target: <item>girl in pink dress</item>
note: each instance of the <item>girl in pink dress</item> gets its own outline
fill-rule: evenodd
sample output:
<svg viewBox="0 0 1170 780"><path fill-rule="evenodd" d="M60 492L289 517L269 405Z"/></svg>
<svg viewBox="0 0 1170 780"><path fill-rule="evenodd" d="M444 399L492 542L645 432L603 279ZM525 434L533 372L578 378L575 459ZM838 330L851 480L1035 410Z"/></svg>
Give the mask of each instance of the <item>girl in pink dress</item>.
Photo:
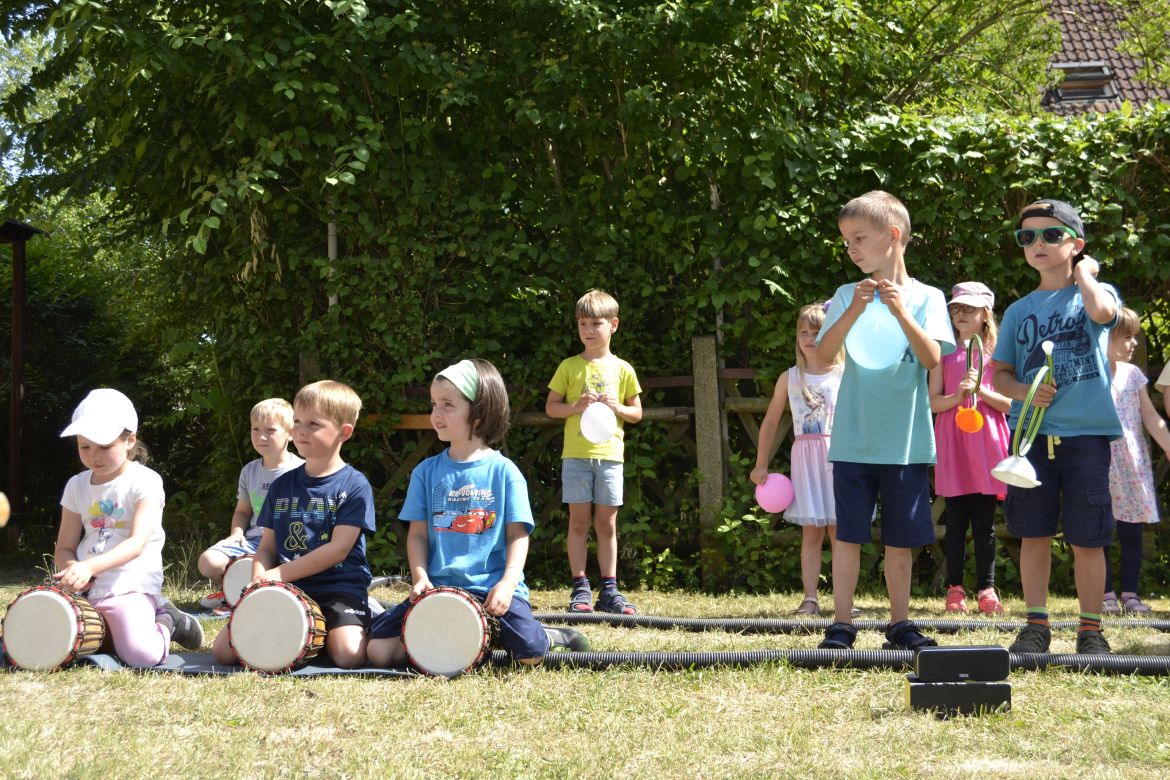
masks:
<svg viewBox="0 0 1170 780"><path fill-rule="evenodd" d="M1151 458L1143 435L1143 427L1163 450L1170 456L1170 433L1165 422L1156 411L1146 389L1148 379L1140 369L1131 362L1141 329L1140 318L1132 309L1122 307L1110 338L1109 356L1112 375L1111 390L1123 431L1123 437L1111 442L1110 489L1120 551L1121 598L1119 603L1113 588L1113 572L1108 549L1106 553L1106 591L1102 608L1102 614L1118 614L1122 611L1134 614L1148 613L1152 609L1139 598L1138 591L1142 554L1142 535L1146 524L1159 522Z"/></svg>
<svg viewBox="0 0 1170 780"><path fill-rule="evenodd" d="M979 282L964 282L954 286L948 308L957 337L958 348L928 373L931 410L936 414L935 427L936 448L935 493L945 498L945 549L947 568L946 612L965 612L967 608L963 585L968 527L972 530L976 568L976 587L979 612L992 615L1004 612L994 586L996 543L994 524L996 509L1007 487L991 476L991 469L1008 454L1009 432L1005 415L1010 407L1010 400L992 389L992 371L988 369L998 333L994 312L994 293ZM955 424L959 406L968 406L973 395L984 425L977 431L968 434ZM983 380L977 384L978 366L967 370L967 356L970 340L977 334L983 342Z"/></svg>
<svg viewBox="0 0 1170 780"><path fill-rule="evenodd" d="M841 353L832 363L821 362L816 349L816 339L825 318L825 305L813 304L801 308L797 321L796 364L778 378L772 399L760 428L756 465L749 476L757 486L765 481L780 422L787 404L791 409L795 438L791 452L791 481L794 492L794 500L785 512L785 519L802 527L801 568L804 599L793 614L813 616L819 614L817 592L822 562L822 551L826 533L832 545L835 540L836 518L831 464L826 458L844 357Z"/></svg>

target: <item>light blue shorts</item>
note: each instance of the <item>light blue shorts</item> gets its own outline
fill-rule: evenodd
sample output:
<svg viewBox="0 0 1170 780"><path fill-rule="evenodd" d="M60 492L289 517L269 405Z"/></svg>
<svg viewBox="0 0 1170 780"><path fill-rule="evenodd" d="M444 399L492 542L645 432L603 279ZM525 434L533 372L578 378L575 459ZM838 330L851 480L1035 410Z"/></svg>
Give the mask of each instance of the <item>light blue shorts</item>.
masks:
<svg viewBox="0 0 1170 780"><path fill-rule="evenodd" d="M564 458L562 464L563 502L571 504L593 504L605 506L622 506L623 499L624 464L616 461L579 458Z"/></svg>
<svg viewBox="0 0 1170 780"><path fill-rule="evenodd" d="M257 536L253 538L245 537L244 541L240 544L219 543L208 548L208 552L214 551L223 555L230 559L238 556L255 554L259 547L262 536Z"/></svg>

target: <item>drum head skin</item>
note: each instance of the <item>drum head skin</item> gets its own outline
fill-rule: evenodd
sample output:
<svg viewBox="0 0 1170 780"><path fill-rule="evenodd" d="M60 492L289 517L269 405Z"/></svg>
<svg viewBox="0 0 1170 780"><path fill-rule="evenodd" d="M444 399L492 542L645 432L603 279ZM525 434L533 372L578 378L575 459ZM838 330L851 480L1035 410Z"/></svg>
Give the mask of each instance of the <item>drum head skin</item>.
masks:
<svg viewBox="0 0 1170 780"><path fill-rule="evenodd" d="M451 677L470 671L483 654L488 639L482 609L474 597L458 592L440 590L426 593L411 605L404 619L402 637L408 658L415 667L428 674Z"/></svg>
<svg viewBox="0 0 1170 780"><path fill-rule="evenodd" d="M251 583L253 556L247 555L232 559L225 570L222 585L225 600L229 607L233 608L239 603L243 590Z"/></svg>
<svg viewBox="0 0 1170 780"><path fill-rule="evenodd" d="M73 606L63 595L47 590L36 590L18 598L9 608L3 619L3 633L5 652L13 664L21 668L36 671L50 671L59 667L70 655L78 636L78 616Z"/></svg>
<svg viewBox="0 0 1170 780"><path fill-rule="evenodd" d="M261 586L248 592L236 605L229 622L231 644L243 664L250 668L266 672L276 672L286 669L301 656L310 632L310 614L301 600L291 590L275 585Z"/></svg>

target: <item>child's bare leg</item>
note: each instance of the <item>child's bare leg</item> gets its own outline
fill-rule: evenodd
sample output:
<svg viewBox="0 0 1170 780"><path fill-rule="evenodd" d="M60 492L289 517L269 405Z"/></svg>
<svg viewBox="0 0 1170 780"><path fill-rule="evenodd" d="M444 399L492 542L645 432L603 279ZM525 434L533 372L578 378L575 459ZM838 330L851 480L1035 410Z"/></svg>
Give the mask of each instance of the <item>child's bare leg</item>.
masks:
<svg viewBox="0 0 1170 780"><path fill-rule="evenodd" d="M217 584L221 583L226 568L230 562L230 557L218 551L209 549L204 551L198 560L197 565L200 574Z"/></svg>
<svg viewBox="0 0 1170 780"><path fill-rule="evenodd" d="M593 507L591 503L570 503L569 508L569 525L566 543L572 577L584 577L586 572L589 530L592 523L592 511Z"/></svg>
<svg viewBox="0 0 1170 780"><path fill-rule="evenodd" d="M370 665L375 667L384 668L399 666L406 662L405 651L400 637L369 639L366 648L367 657Z"/></svg>
<svg viewBox="0 0 1170 780"><path fill-rule="evenodd" d="M1021 584L1026 607L1046 607L1051 565L1051 546L1052 536L1021 539L1020 562ZM1094 607L1099 610L1103 591L1098 596ZM1100 584L1103 589L1104 578L1102 557L1102 568Z"/></svg>
<svg viewBox="0 0 1170 780"><path fill-rule="evenodd" d="M365 629L359 625L346 625L337 627L327 632L326 640L326 650L336 665L342 668L351 669L365 665L367 654L366 648L367 644Z"/></svg>
<svg viewBox="0 0 1170 780"><path fill-rule="evenodd" d="M1081 612L1096 614L1100 612L1105 589L1105 565L1104 550L1100 548L1089 548L1070 545L1074 555L1074 575Z"/></svg>
<svg viewBox="0 0 1170 780"><path fill-rule="evenodd" d="M821 568L825 527L811 526L804 526L802 530L801 563L801 573L805 599L816 599Z"/></svg>
<svg viewBox="0 0 1170 780"><path fill-rule="evenodd" d="M832 562L835 621L843 623L852 623L851 613L856 586L859 574L861 545L837 540Z"/></svg>
<svg viewBox="0 0 1170 780"><path fill-rule="evenodd" d="M616 520L619 507L600 505L593 505L593 524L597 541L597 551L598 563L601 577L616 577L617 555L617 543Z"/></svg>
<svg viewBox="0 0 1170 780"><path fill-rule="evenodd" d="M908 619L908 614L913 556L913 548L892 547L887 545L884 551L884 563L885 577L890 603L890 623L893 624Z"/></svg>
<svg viewBox="0 0 1170 780"><path fill-rule="evenodd" d="M220 631L216 636L212 646L212 654L216 663L222 665L240 665L240 659L230 645L228 632L226 629Z"/></svg>

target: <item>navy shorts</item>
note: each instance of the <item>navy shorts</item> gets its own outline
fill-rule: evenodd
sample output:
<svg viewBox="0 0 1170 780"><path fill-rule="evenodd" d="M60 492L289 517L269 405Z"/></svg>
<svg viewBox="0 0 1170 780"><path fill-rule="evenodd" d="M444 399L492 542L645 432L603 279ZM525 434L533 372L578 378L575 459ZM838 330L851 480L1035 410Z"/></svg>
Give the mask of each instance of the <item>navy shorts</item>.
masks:
<svg viewBox="0 0 1170 780"><path fill-rule="evenodd" d="M863 544L872 542L871 524L879 497L881 501L881 541L883 545L899 548L912 548L934 543L936 539L932 514L928 468L927 464L875 464L835 461L833 465L833 486L837 518L837 539L848 543Z"/></svg>
<svg viewBox="0 0 1170 780"><path fill-rule="evenodd" d="M514 596L507 612L497 618L500 625L500 641L506 651L516 660L543 657L549 649L549 639L541 623L535 619L529 602L519 596ZM408 598L391 609L384 612L374 618L367 635L371 639L396 638L401 636L403 619L411 602ZM469 591L468 592L482 603L487 595Z"/></svg>
<svg viewBox="0 0 1170 780"><path fill-rule="evenodd" d="M1110 460L1110 442L1106 436L1063 437L1054 448L1055 459L1049 461L1047 443L1044 437L1038 437L1027 457L1035 469L1040 485L1034 488L1008 487L1004 507L1007 531L1021 538L1053 537L1062 524L1064 537L1069 544L1089 548L1107 548L1113 539L1114 523L1109 482Z"/></svg>
<svg viewBox="0 0 1170 780"><path fill-rule="evenodd" d="M330 593L326 594L314 594L310 596L318 605L325 619L327 631L343 626L358 625L364 627L369 627L370 619L368 600L351 594L341 593Z"/></svg>

